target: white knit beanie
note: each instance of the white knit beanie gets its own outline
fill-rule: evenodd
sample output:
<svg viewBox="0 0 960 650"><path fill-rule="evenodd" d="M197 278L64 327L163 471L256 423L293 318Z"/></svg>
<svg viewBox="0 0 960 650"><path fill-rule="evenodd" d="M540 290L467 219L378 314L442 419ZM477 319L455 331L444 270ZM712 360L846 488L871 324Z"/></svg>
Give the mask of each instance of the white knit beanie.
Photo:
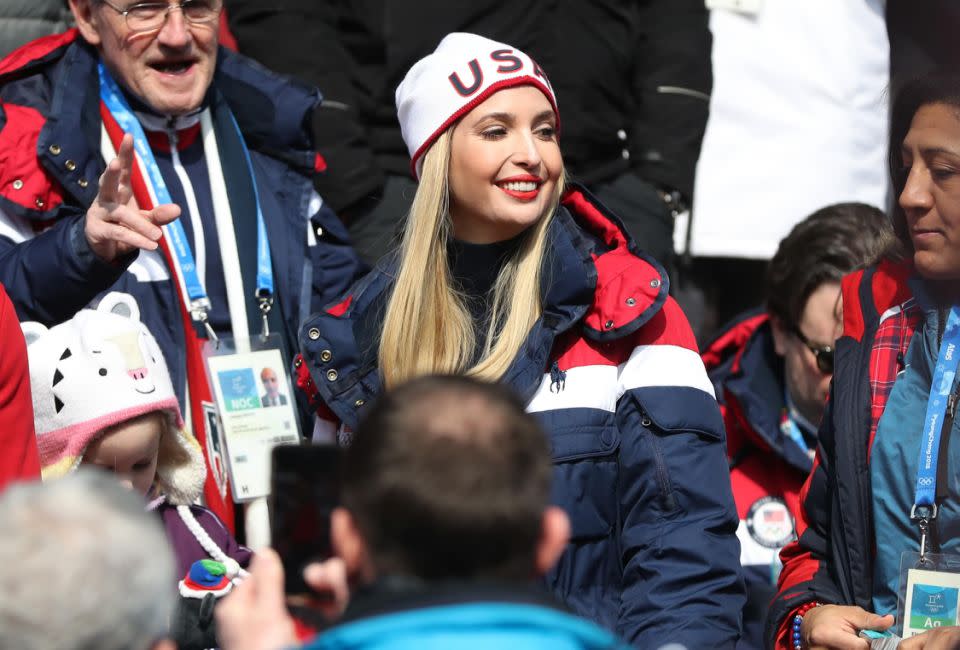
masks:
<svg viewBox="0 0 960 650"><path fill-rule="evenodd" d="M139 308L131 295L113 292L104 297L96 310L83 309L68 321L49 329L37 322L22 323L22 327L27 343L38 450L44 479L61 476L73 471L80 463L89 444L110 427L151 412L165 411L169 423L161 440L157 469L156 487L173 504L190 504L200 496L206 475L206 469L199 443L182 428L184 424L165 361L156 341L140 319Z"/></svg>
<svg viewBox="0 0 960 650"><path fill-rule="evenodd" d="M402 135L411 157L411 171L419 179L422 166L422 156L440 134L475 107L499 90L517 85L531 85L541 90L550 102L557 117L557 127L559 131L559 113L555 96L546 75L534 60L514 47L469 33L451 33L442 40L434 52L415 63L396 90L396 102Z"/></svg>

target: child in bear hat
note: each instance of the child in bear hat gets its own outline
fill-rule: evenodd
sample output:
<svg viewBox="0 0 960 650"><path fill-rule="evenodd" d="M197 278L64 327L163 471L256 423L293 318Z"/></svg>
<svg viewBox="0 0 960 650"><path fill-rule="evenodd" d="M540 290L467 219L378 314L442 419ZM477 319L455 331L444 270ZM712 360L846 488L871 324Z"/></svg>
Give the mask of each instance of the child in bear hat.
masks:
<svg viewBox="0 0 960 650"><path fill-rule="evenodd" d="M244 577L252 552L238 544L212 512L194 503L201 495L207 471L199 444L186 430L166 364L156 340L140 320L137 302L127 294L111 293L104 297L96 310L84 309L68 321L49 329L37 322L21 324L27 343L37 440L43 480L50 480L69 474L82 464L96 466L116 474L119 480L145 497L148 508L160 515L176 556L182 597L203 600L203 589L184 589L184 583L194 585L200 561L213 560L223 566L222 575L232 581ZM220 583L213 596L224 591ZM180 648L194 644L181 642Z"/></svg>

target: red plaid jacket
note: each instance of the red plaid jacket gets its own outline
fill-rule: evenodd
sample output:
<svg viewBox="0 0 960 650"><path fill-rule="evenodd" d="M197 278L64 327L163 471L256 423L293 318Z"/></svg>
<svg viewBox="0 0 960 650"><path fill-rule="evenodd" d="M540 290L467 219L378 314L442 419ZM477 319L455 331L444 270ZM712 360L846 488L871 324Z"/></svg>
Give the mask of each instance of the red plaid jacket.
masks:
<svg viewBox="0 0 960 650"><path fill-rule="evenodd" d="M819 436L819 444L813 468L801 492L801 511L797 526L798 539L780 553L784 566L767 621L767 645L786 650L792 648L790 628L795 612L806 603L814 602L871 607L874 548L869 461L877 426L915 330L922 316L907 284L912 266L885 261L874 267L847 276L842 282L844 331L837 343L836 369Z"/></svg>

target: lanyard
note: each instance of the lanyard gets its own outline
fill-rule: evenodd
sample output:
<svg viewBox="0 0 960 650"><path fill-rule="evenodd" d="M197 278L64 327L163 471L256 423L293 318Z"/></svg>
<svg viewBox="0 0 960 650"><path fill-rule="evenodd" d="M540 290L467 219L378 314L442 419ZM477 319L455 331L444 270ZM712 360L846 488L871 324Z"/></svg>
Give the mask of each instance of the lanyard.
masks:
<svg viewBox="0 0 960 650"><path fill-rule="evenodd" d="M783 408L781 416L780 427L781 432L791 438L801 450L808 454L811 450L799 426L791 416L787 408Z"/></svg>
<svg viewBox="0 0 960 650"><path fill-rule="evenodd" d="M918 522L921 535L920 556L924 558L926 537L929 522L937 517L936 497L938 460L941 439L944 434L949 436L951 431L944 431L944 420L950 408L951 421L956 399L951 391L960 361L960 306L950 309L933 375L920 446L914 504L911 510L911 519Z"/></svg>
<svg viewBox="0 0 960 650"><path fill-rule="evenodd" d="M153 186L158 205L173 202L140 123L134 115L116 83L101 62L99 66L100 94L103 101L123 131L133 136L135 149ZM212 339L218 338L207 321L210 304L209 298L199 277L191 248L182 225L178 219L163 227L164 235L170 240L173 261L178 268L182 294L186 297L188 307L194 318L203 323ZM264 335L268 334L267 327L267 315L272 306L274 287L271 255L257 187L249 154L235 120L231 113L231 121L238 134L254 193L257 213L257 266L256 295L263 317Z"/></svg>

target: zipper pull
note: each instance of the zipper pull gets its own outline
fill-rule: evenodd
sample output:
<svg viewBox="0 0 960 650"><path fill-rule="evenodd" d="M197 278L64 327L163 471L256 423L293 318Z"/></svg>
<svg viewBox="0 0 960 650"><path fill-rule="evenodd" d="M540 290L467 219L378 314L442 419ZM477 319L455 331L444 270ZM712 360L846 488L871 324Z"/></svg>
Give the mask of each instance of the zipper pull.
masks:
<svg viewBox="0 0 960 650"><path fill-rule="evenodd" d="M176 123L176 118L173 116L169 116L167 120L166 129L168 138L171 146L171 150L176 150L178 145L178 139L177 132L175 127Z"/></svg>
<svg viewBox="0 0 960 650"><path fill-rule="evenodd" d="M950 418L953 419L956 413L956 408L958 400L958 396L956 392L953 392L949 394L947 401L947 412Z"/></svg>

